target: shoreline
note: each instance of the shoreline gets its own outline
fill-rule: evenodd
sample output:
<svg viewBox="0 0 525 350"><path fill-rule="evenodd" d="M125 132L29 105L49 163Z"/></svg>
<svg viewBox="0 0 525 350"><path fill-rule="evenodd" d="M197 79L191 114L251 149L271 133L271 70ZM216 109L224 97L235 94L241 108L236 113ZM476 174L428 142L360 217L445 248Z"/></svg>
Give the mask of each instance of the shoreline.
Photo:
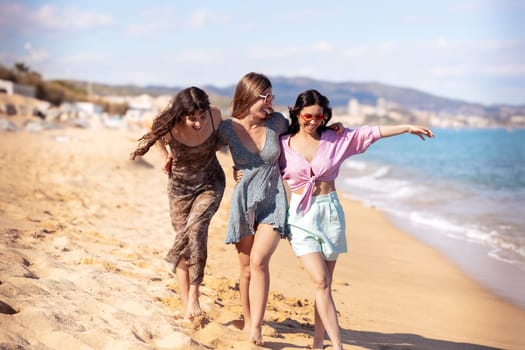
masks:
<svg viewBox="0 0 525 350"><path fill-rule="evenodd" d="M476 242L470 242L452 238L442 234L434 232L428 235L421 233L421 227L413 223L403 223L401 219L396 218L391 215L386 214L392 224L424 244L432 247L442 254L444 258L454 264L470 278L481 284L485 288L504 299L508 302L524 310L525 310L525 295L518 292L525 290L525 271L509 262L502 261L494 257L489 256L491 249ZM427 231L436 231L434 228Z"/></svg>
<svg viewBox="0 0 525 350"><path fill-rule="evenodd" d="M227 186L222 203L210 226L207 264L201 303L206 315L188 328L177 323L181 308L171 267L163 259L173 240L165 188L166 179L159 167L160 160L154 151L135 162L127 160L138 136L128 132L64 128L39 132L0 133L0 224L1 234L0 265L0 343L55 349L67 348L176 349L247 349L245 334L231 326L240 315L240 303L237 286L238 264L234 246L224 244L232 183L230 154L218 153L226 174ZM340 317L343 342L348 349L507 349L525 348L525 311L488 291L435 250L393 225L382 212L346 198L340 194L347 218L348 253L339 258L334 277L333 294ZM282 239L271 261L271 285L263 332L267 349L292 350L311 344L313 289L307 275L286 241Z"/></svg>
<svg viewBox="0 0 525 350"><path fill-rule="evenodd" d="M504 261L496 257L490 256L492 249L477 242L472 242L451 237L434 227L428 227L423 224L406 220L398 215L370 204L354 195L349 194L343 190L338 190L343 197L356 202L365 207L377 209L387 218L391 225L422 243L434 249L442 255L444 259L452 263L469 277L488 289L493 293L503 298L510 303L525 310L525 294L519 292L525 289L525 270L511 262Z"/></svg>

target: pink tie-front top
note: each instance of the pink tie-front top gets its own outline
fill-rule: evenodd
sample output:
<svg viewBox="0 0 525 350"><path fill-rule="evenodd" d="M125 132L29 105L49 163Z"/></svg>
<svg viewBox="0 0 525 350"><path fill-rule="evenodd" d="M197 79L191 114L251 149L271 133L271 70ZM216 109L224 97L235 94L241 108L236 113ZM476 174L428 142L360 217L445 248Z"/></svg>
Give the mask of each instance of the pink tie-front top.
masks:
<svg viewBox="0 0 525 350"><path fill-rule="evenodd" d="M363 126L353 129L346 129L338 136L334 130L328 129L322 132L320 142L317 150L311 162L308 162L302 155L291 148L289 143L291 135L285 135L281 136L281 153L279 161L282 176L287 182L291 190L294 191L305 186L297 210L304 213L309 210L311 203L312 196L316 181L330 181L335 180L338 175L340 167L345 159L353 155L365 152L369 146L381 137L379 126Z"/></svg>

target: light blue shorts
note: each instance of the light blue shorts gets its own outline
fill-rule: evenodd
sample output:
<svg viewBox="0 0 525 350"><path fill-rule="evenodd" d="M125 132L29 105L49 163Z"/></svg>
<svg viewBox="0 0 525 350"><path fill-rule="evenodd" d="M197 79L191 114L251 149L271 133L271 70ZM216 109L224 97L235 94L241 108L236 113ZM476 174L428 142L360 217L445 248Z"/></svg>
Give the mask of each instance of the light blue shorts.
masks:
<svg viewBox="0 0 525 350"><path fill-rule="evenodd" d="M335 191L325 195L313 196L310 209L303 215L297 212L297 208L301 196L292 192L290 200L290 206L288 212L288 222L290 242L297 257L310 253L315 252L321 253L325 260L336 260L339 254L347 251L347 244L345 230L345 218L344 213L336 192Z"/></svg>

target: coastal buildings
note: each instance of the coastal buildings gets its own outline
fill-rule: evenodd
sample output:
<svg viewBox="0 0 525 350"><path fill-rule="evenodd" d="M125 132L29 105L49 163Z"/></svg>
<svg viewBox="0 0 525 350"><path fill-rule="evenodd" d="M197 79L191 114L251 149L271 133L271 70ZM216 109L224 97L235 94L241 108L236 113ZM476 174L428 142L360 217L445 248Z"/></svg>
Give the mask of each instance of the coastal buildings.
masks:
<svg viewBox="0 0 525 350"><path fill-rule="evenodd" d="M382 98L378 99L376 105L362 104L355 98L349 100L346 109L334 109L334 118L342 122L346 125L383 124L417 123L439 128L460 128L513 127L525 127L525 115L513 114L497 118L492 118L474 114L456 114L444 112L438 112L412 109L408 109Z"/></svg>
<svg viewBox="0 0 525 350"><path fill-rule="evenodd" d="M101 106L93 102L66 102L57 107L45 102L17 93L12 82L0 81L0 115L11 116L18 114L45 116L46 121L67 122L75 122L81 127L99 127L135 129L148 129L151 125L153 118L169 104L173 96L169 95L154 96L147 94L142 94L134 96L96 96L97 100L113 104L119 104L125 106L122 113L104 112ZM521 114L509 109L509 113L496 115L495 117L478 115L475 110L470 110L471 114L461 114L446 112L439 112L406 108L380 97L374 105L361 103L357 99L353 98L348 101L347 106L334 108L333 118L348 126L357 126L367 124L397 124L406 123L426 125L436 128L482 128L503 127L508 128L525 127L525 113ZM225 97L212 95L212 103L218 106L221 110L224 118L228 118L230 112L229 108L230 100ZM273 106L278 110L287 116L287 108L282 106ZM22 101L32 101L26 103Z"/></svg>

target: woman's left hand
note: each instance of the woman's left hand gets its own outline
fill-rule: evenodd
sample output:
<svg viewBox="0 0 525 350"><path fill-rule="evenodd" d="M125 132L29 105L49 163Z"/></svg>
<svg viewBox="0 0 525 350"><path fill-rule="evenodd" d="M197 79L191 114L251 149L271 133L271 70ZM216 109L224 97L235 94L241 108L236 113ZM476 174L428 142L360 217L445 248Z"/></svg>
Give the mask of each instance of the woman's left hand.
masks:
<svg viewBox="0 0 525 350"><path fill-rule="evenodd" d="M344 130L344 125L340 122L336 122L332 124L327 127L335 131L337 135L341 134Z"/></svg>

